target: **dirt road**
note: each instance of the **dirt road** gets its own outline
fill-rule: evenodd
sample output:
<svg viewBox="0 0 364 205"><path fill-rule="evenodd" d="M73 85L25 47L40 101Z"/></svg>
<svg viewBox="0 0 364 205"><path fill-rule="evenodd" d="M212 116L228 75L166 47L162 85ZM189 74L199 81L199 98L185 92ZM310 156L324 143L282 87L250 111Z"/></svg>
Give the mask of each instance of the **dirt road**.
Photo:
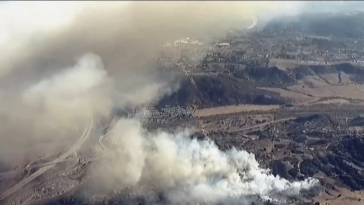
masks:
<svg viewBox="0 0 364 205"><path fill-rule="evenodd" d="M290 120L296 119L296 117L288 117L290 118L286 118L278 120L273 121L260 124L252 126L239 129L232 131L230 132L236 132L245 131L251 129L259 128L261 127L272 123L272 124L280 122L282 122Z"/></svg>

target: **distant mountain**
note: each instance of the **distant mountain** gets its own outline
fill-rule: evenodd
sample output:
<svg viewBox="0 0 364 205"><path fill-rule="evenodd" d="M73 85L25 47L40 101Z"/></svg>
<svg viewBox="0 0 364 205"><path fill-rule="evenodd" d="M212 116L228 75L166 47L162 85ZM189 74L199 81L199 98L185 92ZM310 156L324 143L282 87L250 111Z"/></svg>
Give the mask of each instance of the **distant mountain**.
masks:
<svg viewBox="0 0 364 205"><path fill-rule="evenodd" d="M281 70L276 67L265 68L261 67L250 67L246 68L246 73L249 79L243 76L236 77L226 74L220 74L217 76L209 74L198 76L194 76L195 85L187 77L183 77L180 89L171 95L167 96L160 100L159 105L163 107L167 105L177 105L184 106L194 104L201 108L230 105L241 104L274 105L281 105L289 102L283 98L277 93L258 89L255 87L285 87L293 85L299 80L301 80L305 77L314 76L323 76L326 74L336 74L340 77L340 73L346 73L354 81L360 84L364 84L364 68L347 63L333 65L301 65L290 71Z"/></svg>
<svg viewBox="0 0 364 205"><path fill-rule="evenodd" d="M274 105L280 105L285 103L285 100L279 96L279 94L273 92L256 89L253 83L246 80L237 79L228 75L223 75L215 76L211 75L207 76L195 76L194 79L196 83L194 86L187 78L183 80L179 90L171 95L163 98L159 103L160 106L171 105L178 105L182 106L187 105L194 104L201 108L206 108L210 107L240 104Z"/></svg>

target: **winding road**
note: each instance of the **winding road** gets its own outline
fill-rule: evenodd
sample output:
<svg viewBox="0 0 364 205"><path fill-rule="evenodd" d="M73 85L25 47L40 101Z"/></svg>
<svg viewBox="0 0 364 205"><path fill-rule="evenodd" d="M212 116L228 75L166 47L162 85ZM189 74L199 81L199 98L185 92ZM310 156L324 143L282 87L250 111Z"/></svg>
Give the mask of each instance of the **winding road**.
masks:
<svg viewBox="0 0 364 205"><path fill-rule="evenodd" d="M82 135L78 141L67 151L59 157L51 162L49 162L53 164L51 164L41 168L26 178L25 178L6 191L0 195L0 201L3 200L9 196L17 191L25 185L53 167L58 163L64 161L67 157L73 153L77 152L81 146L88 138L90 134L93 127L93 118L92 118L86 127Z"/></svg>
<svg viewBox="0 0 364 205"><path fill-rule="evenodd" d="M254 28L257 24L257 18L253 18L253 23L246 29L250 29Z"/></svg>

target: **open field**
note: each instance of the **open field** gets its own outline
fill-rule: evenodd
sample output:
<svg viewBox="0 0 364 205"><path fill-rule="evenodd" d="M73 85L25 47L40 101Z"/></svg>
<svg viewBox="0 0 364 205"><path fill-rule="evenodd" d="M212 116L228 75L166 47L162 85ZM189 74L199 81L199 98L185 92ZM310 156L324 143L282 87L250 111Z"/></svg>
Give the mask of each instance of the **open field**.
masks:
<svg viewBox="0 0 364 205"><path fill-rule="evenodd" d="M247 111L261 110L266 111L276 109L280 108L279 107L279 105L240 105L236 106L232 105L233 106L224 106L211 108L195 110L197 111L194 113L194 117L202 117L220 114L227 114L240 112Z"/></svg>
<svg viewBox="0 0 364 205"><path fill-rule="evenodd" d="M300 93L287 90L286 90L279 88L274 88L260 87L262 88L257 88L259 89L271 91L279 93L281 97L283 97L292 100L294 103L299 104L308 103L316 101L320 98L318 97L313 97Z"/></svg>
<svg viewBox="0 0 364 205"><path fill-rule="evenodd" d="M364 100L364 91L358 88L354 85L350 85L332 86L331 85L314 87L309 87L305 82L301 82L296 85L288 87L288 89L293 91L302 93L316 97L329 97L348 98L355 99Z"/></svg>
<svg viewBox="0 0 364 205"><path fill-rule="evenodd" d="M359 66L363 66L363 63L361 62L347 61L336 61L326 62L323 60L309 61L311 60L303 61L298 61L294 59L281 59L273 58L269 60L268 67L271 67L275 66L282 70L291 69L293 69L299 66L300 65L333 65L345 63L349 63L353 65Z"/></svg>
<svg viewBox="0 0 364 205"><path fill-rule="evenodd" d="M339 105L344 104L350 104L350 101L349 101L345 99L328 99L330 100L326 100L315 102L309 103L310 105L317 104L341 104Z"/></svg>
<svg viewBox="0 0 364 205"><path fill-rule="evenodd" d="M320 204L337 205L344 205L342 204L349 205L362 205L364 200L364 193L361 191L351 191L347 189L338 187L334 187L339 191L337 192L330 190L327 194L326 192L322 192L318 198L318 202L320 202Z"/></svg>

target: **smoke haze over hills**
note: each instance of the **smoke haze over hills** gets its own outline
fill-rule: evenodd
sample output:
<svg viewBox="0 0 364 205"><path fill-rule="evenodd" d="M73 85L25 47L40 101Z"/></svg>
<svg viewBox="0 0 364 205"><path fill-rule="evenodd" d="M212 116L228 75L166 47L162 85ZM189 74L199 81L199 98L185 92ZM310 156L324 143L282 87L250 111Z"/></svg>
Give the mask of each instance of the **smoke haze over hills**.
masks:
<svg viewBox="0 0 364 205"><path fill-rule="evenodd" d="M155 72L153 61L165 42L187 37L202 38L208 42L214 38L222 36L230 29L249 23L253 17L271 19L283 13L294 15L307 11L314 11L315 6L303 2L279 3L267 2L51 2L6 2L0 4L0 32L0 62L0 91L2 103L0 111L1 120L0 129L0 160L8 167L71 144L78 138L87 120L93 116L107 117L113 107L133 107L155 102L179 89L179 79L173 75L164 75ZM98 177L94 180L105 192L122 187L136 185L132 190L147 197L163 192L171 204L187 204L191 202L219 204L219 203L238 204L256 201L256 196L266 199L283 201L293 198L300 198L300 192L317 188L315 180L292 182L270 175L267 170L262 170L253 155L246 152L233 149L225 153L221 151L210 141L191 140L189 131L184 130L171 134L166 132L148 133L141 125L139 119L123 119L118 121L109 139L118 145L108 150L107 155L101 162L106 168L103 172L93 171ZM155 192L148 193L152 186Z"/></svg>

